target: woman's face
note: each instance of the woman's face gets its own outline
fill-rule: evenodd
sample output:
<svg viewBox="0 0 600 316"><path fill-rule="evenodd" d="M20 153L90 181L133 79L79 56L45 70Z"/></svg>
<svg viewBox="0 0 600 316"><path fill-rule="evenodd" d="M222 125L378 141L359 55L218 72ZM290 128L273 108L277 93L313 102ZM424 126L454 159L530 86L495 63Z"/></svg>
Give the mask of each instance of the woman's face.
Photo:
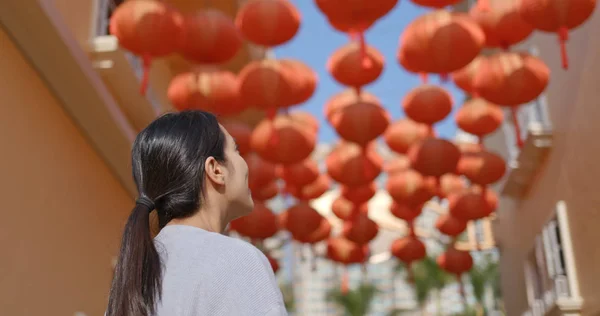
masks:
<svg viewBox="0 0 600 316"><path fill-rule="evenodd" d="M229 216L233 219L246 215L253 210L254 204L248 184L248 167L246 161L241 157L234 139L226 130L222 125L221 128L226 137L225 151L227 176L225 182L225 194L230 206L228 211L230 212Z"/></svg>

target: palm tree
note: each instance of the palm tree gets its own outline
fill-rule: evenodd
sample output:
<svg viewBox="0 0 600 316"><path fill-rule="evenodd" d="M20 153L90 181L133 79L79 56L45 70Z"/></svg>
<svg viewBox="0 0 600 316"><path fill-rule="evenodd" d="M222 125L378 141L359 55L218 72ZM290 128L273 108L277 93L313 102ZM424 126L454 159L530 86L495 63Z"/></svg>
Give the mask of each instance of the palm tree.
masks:
<svg viewBox="0 0 600 316"><path fill-rule="evenodd" d="M419 308L424 315L425 313L425 307L431 293L434 292L436 296L436 309L438 314L441 314L442 310L441 297L441 291L449 284L453 282L453 278L437 265L436 261L431 257L425 257L425 258L411 265L411 281ZM406 266L400 263L396 267L395 272L405 271ZM393 309L392 314L403 312L398 309Z"/></svg>
<svg viewBox="0 0 600 316"><path fill-rule="evenodd" d="M491 288L494 298L494 303L496 306L500 305L501 296L500 281L499 267L497 262L492 260L488 255L484 262L474 266L468 273L472 289L473 289L473 295L476 301L476 309L478 315L484 315L488 313L484 305L484 298L485 292L488 287Z"/></svg>
<svg viewBox="0 0 600 316"><path fill-rule="evenodd" d="M362 316L366 315L370 308L372 301L379 291L376 287L368 283L363 283L358 288L349 290L346 293L342 293L341 287L336 287L329 291L327 295L328 300L336 304L344 310L344 316Z"/></svg>

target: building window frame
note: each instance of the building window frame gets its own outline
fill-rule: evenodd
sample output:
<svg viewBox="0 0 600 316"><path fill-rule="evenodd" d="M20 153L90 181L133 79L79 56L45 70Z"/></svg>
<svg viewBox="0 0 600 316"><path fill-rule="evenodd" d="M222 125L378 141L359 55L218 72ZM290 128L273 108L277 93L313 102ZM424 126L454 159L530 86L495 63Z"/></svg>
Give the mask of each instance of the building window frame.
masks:
<svg viewBox="0 0 600 316"><path fill-rule="evenodd" d="M534 316L542 316L554 309L561 300L580 301L579 287L574 263L575 259L573 255L566 205L565 201L559 201L556 205L552 218L546 223L539 234L535 237L534 245L528 254L524 264L527 297L529 308L523 315Z"/></svg>

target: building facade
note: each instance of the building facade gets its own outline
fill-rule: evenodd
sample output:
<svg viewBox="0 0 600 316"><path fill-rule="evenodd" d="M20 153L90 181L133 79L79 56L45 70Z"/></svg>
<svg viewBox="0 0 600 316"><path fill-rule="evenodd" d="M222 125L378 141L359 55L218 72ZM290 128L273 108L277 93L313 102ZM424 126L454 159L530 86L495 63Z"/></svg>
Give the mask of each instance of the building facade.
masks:
<svg viewBox="0 0 600 316"><path fill-rule="evenodd" d="M510 165L507 177L495 187L502 195L496 218L493 223L495 237L500 250L500 260L504 299L507 315L600 315L600 274L596 271L600 258L600 248L596 245L600 235L594 224L600 221L599 196L596 189L600 169L596 165L600 157L600 143L596 140L600 132L600 125L595 121L600 115L598 104L600 93L595 77L600 67L600 40L595 32L600 26L600 8L596 8L592 18L582 26L571 33L567 46L570 63L568 71L561 68L557 35L537 32L517 49L527 50L543 59L551 70L550 84L542 96L537 100L520 108L518 118L525 144L521 149L515 147L513 128L510 122L506 122L501 130L486 140L486 146L504 156Z"/></svg>

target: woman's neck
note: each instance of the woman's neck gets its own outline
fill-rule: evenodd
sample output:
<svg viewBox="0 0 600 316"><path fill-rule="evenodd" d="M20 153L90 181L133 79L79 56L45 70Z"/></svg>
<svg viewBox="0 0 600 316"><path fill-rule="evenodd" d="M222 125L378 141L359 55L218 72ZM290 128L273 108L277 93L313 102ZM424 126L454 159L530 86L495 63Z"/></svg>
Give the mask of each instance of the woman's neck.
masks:
<svg viewBox="0 0 600 316"><path fill-rule="evenodd" d="M171 220L167 225L185 225L197 227L210 232L222 233L225 229L228 223L218 212L211 212L208 210L203 210L201 209L193 215L189 217L185 218L176 218Z"/></svg>

